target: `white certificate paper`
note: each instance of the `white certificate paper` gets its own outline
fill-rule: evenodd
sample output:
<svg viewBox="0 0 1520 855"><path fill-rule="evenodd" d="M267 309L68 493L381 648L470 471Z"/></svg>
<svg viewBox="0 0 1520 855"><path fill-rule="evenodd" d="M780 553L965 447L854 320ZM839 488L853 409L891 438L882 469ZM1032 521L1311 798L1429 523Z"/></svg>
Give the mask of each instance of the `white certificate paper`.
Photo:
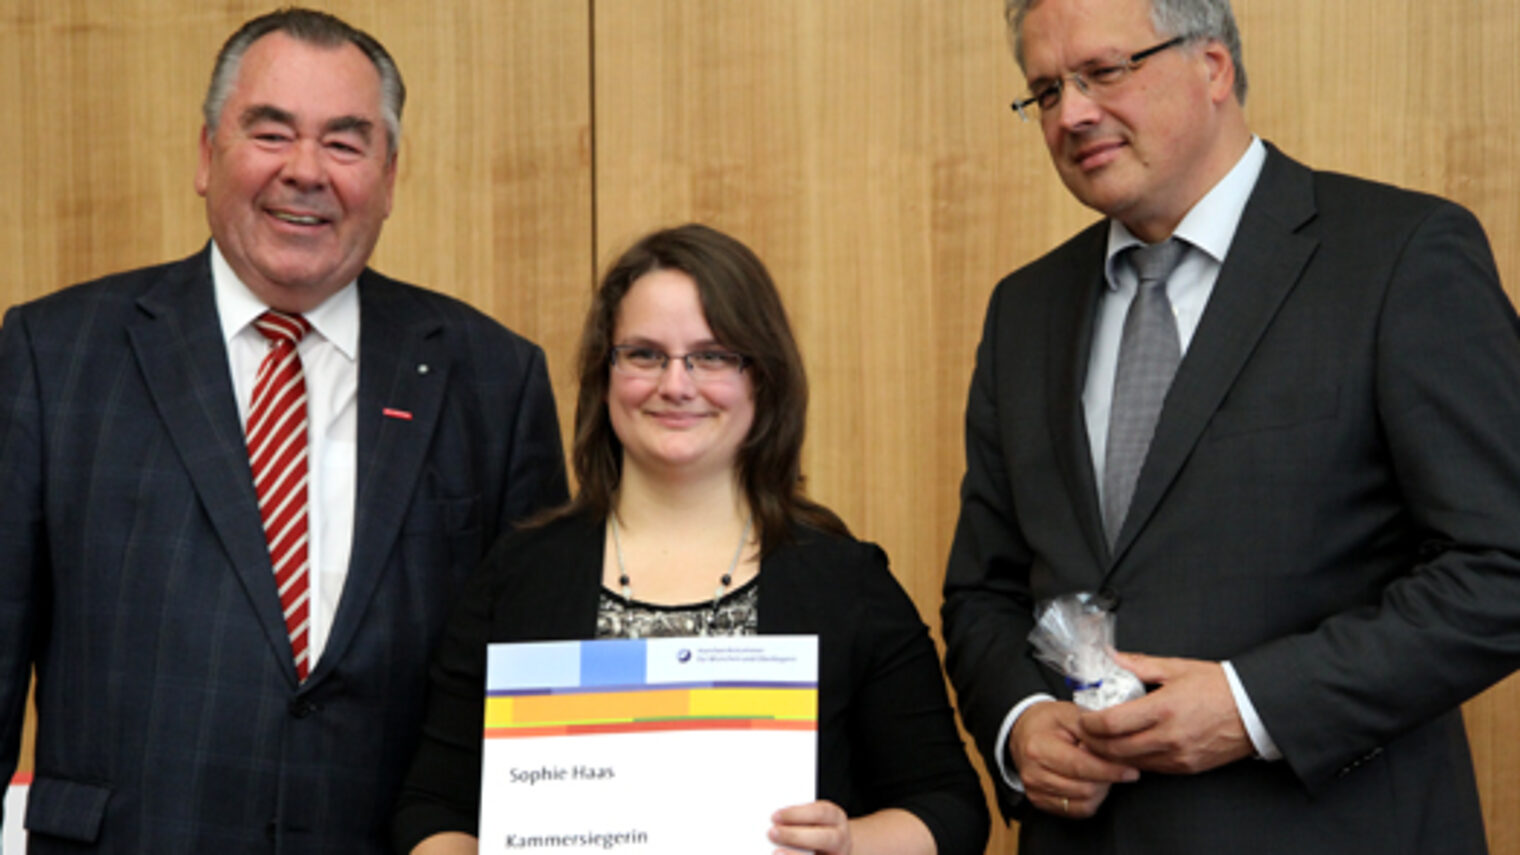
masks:
<svg viewBox="0 0 1520 855"><path fill-rule="evenodd" d="M768 855L777 849L766 836L774 810L815 800L818 660L816 636L751 636L493 644L488 651L479 851L517 855L569 852Z"/></svg>

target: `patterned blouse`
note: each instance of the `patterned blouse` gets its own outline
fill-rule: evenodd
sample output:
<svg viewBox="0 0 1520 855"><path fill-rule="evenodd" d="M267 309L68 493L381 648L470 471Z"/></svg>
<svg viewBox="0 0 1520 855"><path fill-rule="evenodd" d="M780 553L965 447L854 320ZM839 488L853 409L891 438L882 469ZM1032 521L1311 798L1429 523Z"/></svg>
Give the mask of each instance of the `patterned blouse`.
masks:
<svg viewBox="0 0 1520 855"><path fill-rule="evenodd" d="M758 575L722 597L715 604L712 600L680 605L660 605L629 599L604 588L600 594L596 638L646 638L692 636L748 636L757 634L758 620Z"/></svg>

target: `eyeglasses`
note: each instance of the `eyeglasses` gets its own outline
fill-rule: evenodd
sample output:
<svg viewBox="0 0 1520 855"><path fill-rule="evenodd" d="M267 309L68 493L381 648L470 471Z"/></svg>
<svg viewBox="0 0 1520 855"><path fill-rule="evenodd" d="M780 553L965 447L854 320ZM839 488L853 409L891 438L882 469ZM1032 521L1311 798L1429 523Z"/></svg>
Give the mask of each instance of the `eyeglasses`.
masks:
<svg viewBox="0 0 1520 855"><path fill-rule="evenodd" d="M1032 85L1028 96L1012 103L1012 109L1026 122L1031 120L1032 109L1037 107L1040 115L1051 112L1059 106L1066 79L1072 81L1085 96L1099 98L1123 82L1151 56L1192 39L1193 35L1180 35L1121 59L1091 62L1077 71L1048 80L1037 80Z"/></svg>
<svg viewBox="0 0 1520 855"><path fill-rule="evenodd" d="M717 382L735 378L747 365L750 359L740 354L723 350L703 350L680 354L669 354L656 348L639 345L618 345L611 349L610 361L614 370L624 375L640 379L658 379L673 359L682 362L694 383Z"/></svg>

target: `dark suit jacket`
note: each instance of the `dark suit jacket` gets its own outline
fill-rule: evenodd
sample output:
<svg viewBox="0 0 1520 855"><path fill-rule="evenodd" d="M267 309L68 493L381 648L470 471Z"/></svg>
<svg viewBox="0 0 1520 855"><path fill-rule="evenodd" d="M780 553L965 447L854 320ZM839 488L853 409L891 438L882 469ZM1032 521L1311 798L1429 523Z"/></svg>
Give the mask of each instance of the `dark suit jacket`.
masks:
<svg viewBox="0 0 1520 855"><path fill-rule="evenodd" d="M1024 810L1021 853L1475 853L1485 847L1459 704L1520 664L1520 334L1480 227L1467 211L1439 199L1305 168L1272 148L1198 328L1170 391L1125 524L1111 555L1105 544L1081 403L1108 224L1100 223L1002 281L991 300L967 407L967 470L946 582L947 663L965 721L990 762L999 723L1019 700L1041 690L1069 698L1055 675L1031 660L1027 641L1033 603L1061 593L1108 588L1120 595L1116 642L1122 650L1232 662L1285 761L1245 761L1199 776L1146 775L1135 785L1116 785L1095 819L1074 822ZM998 786L1005 814L1021 805L1017 792Z"/></svg>
<svg viewBox="0 0 1520 855"><path fill-rule="evenodd" d="M32 852L189 853L356 853L384 851L389 812L421 719L428 652L441 631L451 596L507 521L562 499L566 489L557 423L541 350L463 304L365 271L359 281L361 322L357 436L357 497L351 566L326 649L305 685L297 684L262 530L211 285L208 254L71 288L9 311L0 334L0 717L0 772L14 765L30 669L36 667L38 720L35 772L26 818ZM381 416L386 407L411 412L411 420Z"/></svg>
<svg viewBox="0 0 1520 855"><path fill-rule="evenodd" d="M759 578L759 633L819 635L818 798L833 800L854 817L892 806L910 811L923 820L937 841L939 855L981 855L989 826L984 797L954 725L936 653L917 611L889 571L884 553L873 545L809 529L797 529L793 540L764 557ZM476 832L479 807L486 647L489 642L595 638L603 566L604 524L582 515L511 534L494 550L461 597L434 662L424 737L397 811L396 847L403 854L428 835L444 831Z"/></svg>

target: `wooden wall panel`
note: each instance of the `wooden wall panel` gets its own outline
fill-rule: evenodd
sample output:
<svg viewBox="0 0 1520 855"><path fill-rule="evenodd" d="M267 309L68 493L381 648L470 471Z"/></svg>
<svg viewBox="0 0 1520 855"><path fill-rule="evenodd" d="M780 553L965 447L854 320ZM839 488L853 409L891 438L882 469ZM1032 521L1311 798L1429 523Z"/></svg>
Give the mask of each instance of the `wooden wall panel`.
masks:
<svg viewBox="0 0 1520 855"><path fill-rule="evenodd" d="M0 63L4 84L0 92L0 113L6 116L0 174L6 202L0 205L0 252L6 274L0 284L0 299L9 304L56 289L60 285L115 270L188 254L204 239L205 228L186 230L200 209L192 184L199 99L209 68L209 56L218 43L199 17L153 15L157 4L132 0L114 4L9 0L0 21ZM170 47L197 43L211 46L197 55L193 75L186 54Z"/></svg>
<svg viewBox="0 0 1520 855"><path fill-rule="evenodd" d="M388 273L459 296L546 348L557 393L572 388L571 357L593 276L589 5L548 0L463 1L424 5L375 3L373 31L386 39L408 79L409 101L396 207L375 263ZM574 398L558 393L562 423L568 425Z"/></svg>

